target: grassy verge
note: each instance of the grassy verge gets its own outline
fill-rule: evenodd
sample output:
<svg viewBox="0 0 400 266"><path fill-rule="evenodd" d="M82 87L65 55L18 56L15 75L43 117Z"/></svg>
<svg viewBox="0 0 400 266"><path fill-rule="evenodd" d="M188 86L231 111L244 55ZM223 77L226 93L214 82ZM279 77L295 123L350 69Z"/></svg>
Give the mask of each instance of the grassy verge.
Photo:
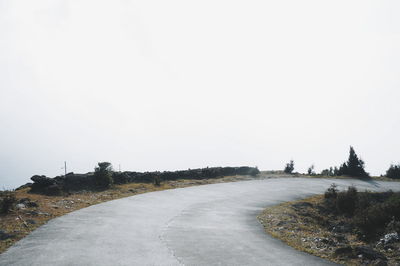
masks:
<svg viewBox="0 0 400 266"><path fill-rule="evenodd" d="M391 229L388 222L378 230L376 234L366 238L359 226L359 217L365 214L366 209L368 214L367 219L373 219L372 214L367 210L375 209L390 198L381 193L361 192L358 197L364 198L368 195L368 201L378 198L382 199L382 203L374 202L374 206L363 206L364 209L356 210L357 214L351 215L345 215L333 208L326 206L332 206L332 202L328 203L324 195L319 195L296 201L288 202L266 209L257 217L264 227L266 232L296 249L340 264L351 265L400 265L400 242L398 241L383 243L381 237L396 230Z"/></svg>

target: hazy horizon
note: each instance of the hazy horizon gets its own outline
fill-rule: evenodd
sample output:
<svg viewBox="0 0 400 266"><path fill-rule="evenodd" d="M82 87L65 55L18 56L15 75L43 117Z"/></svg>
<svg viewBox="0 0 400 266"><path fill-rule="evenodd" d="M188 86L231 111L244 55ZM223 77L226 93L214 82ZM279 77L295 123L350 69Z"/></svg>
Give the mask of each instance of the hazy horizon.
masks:
<svg viewBox="0 0 400 266"><path fill-rule="evenodd" d="M12 1L0 0L0 187L12 188L27 182L34 173L54 176L62 174L64 161L68 161L68 172L91 172L98 161L110 161L116 169L137 171L170 170L218 166L257 166L262 170L280 170L292 158L295 162L295 171L304 172L314 163L317 172L332 166L338 166L347 159L350 144L366 164L366 171L374 175L384 174L390 164L400 162L400 86L400 1L300 1L228 1L138 0L102 1L86 0L78 1L64 0Z"/></svg>

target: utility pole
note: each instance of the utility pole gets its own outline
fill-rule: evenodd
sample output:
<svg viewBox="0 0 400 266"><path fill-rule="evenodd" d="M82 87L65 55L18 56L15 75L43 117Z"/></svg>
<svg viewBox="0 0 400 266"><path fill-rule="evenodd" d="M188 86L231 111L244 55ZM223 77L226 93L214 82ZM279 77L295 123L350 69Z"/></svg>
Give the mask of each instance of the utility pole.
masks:
<svg viewBox="0 0 400 266"><path fill-rule="evenodd" d="M119 172L121 172L121 164L119 164Z"/></svg>
<svg viewBox="0 0 400 266"><path fill-rule="evenodd" d="M65 176L67 175L67 168L66 161L64 161L64 164Z"/></svg>

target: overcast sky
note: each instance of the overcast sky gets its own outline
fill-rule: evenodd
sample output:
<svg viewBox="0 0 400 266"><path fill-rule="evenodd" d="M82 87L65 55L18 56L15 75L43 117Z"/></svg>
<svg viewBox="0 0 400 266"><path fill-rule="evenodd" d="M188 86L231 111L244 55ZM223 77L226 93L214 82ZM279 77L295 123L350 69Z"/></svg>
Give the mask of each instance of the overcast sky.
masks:
<svg viewBox="0 0 400 266"><path fill-rule="evenodd" d="M67 160L69 172L90 172L98 161L111 161L117 170L120 163L122 170L172 170L211 166L257 165L261 170L282 169L286 162L293 158L297 171L303 172L313 163L318 171L331 166L338 165L347 159L349 146L353 145L356 151L366 161L366 170L375 176L384 173L390 164L400 162L400 1L386 1L258 0L169 0L114 0L110 1L88 0L0 0L0 186L7 188L23 184L34 174L53 176L63 173L63 162Z"/></svg>

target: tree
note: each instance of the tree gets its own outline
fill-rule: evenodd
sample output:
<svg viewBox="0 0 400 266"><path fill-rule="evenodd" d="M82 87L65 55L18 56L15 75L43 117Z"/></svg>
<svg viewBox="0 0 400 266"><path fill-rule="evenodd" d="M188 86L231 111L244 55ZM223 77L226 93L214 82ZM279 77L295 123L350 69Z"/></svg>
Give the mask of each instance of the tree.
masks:
<svg viewBox="0 0 400 266"><path fill-rule="evenodd" d="M314 165L311 165L308 169L307 171L308 175L315 175L314 169Z"/></svg>
<svg viewBox="0 0 400 266"><path fill-rule="evenodd" d="M347 162L343 163L340 167L337 172L338 175L345 175L355 177L369 177L369 175L364 169L365 162L361 159L359 159L352 146L350 146L349 157Z"/></svg>
<svg viewBox="0 0 400 266"><path fill-rule="evenodd" d="M400 179L400 164L396 165L393 165L393 163L388 170L387 169L386 176L389 178L396 179Z"/></svg>
<svg viewBox="0 0 400 266"><path fill-rule="evenodd" d="M333 168L331 167L328 169L326 169L322 170L320 175L325 176L333 176L335 175L334 172Z"/></svg>
<svg viewBox="0 0 400 266"><path fill-rule="evenodd" d="M154 186L161 186L161 179L159 175L155 175L154 178L153 182Z"/></svg>
<svg viewBox="0 0 400 266"><path fill-rule="evenodd" d="M284 169L284 173L289 174L291 174L293 172L294 168L294 161L292 160L288 163L287 163Z"/></svg>
<svg viewBox="0 0 400 266"><path fill-rule="evenodd" d="M95 172L94 174L96 185L101 188L108 188L112 186L113 184L112 171L113 171L111 163L107 162L99 162L98 165L98 167L95 167Z"/></svg>

